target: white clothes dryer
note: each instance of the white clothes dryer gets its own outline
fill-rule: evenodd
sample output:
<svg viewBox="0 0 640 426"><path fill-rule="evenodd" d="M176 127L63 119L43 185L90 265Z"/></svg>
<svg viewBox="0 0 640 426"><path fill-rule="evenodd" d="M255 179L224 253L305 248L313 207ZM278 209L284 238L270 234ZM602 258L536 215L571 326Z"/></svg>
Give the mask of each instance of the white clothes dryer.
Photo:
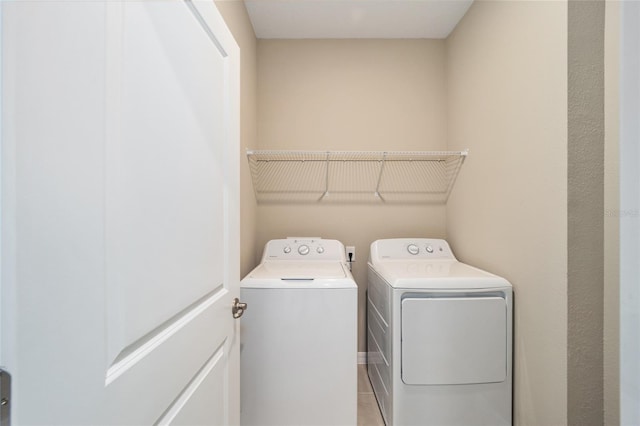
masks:
<svg viewBox="0 0 640 426"><path fill-rule="evenodd" d="M339 241L315 238L289 238L269 241L265 247L261 263L241 281L241 298L248 306L241 319L241 425L272 425L357 425L357 288L346 262L344 246Z"/></svg>
<svg viewBox="0 0 640 426"><path fill-rule="evenodd" d="M367 317L368 373L380 408L387 426L410 425L466 426L473 425L512 425L512 287L507 280L460 262L454 256L446 240L421 238L377 240L371 245L368 273L368 302Z"/></svg>

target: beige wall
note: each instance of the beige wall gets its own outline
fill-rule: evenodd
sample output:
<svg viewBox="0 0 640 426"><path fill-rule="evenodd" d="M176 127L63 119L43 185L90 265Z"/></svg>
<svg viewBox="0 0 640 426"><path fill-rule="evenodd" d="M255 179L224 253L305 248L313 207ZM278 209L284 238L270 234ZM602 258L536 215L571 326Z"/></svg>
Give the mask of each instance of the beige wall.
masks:
<svg viewBox="0 0 640 426"><path fill-rule="evenodd" d="M514 286L515 295L514 378L514 412L516 425L559 425L567 423L567 2L491 1L476 1L447 42L448 130L449 149L470 148L470 154L462 169L447 206L447 237L460 259L506 277Z"/></svg>
<svg viewBox="0 0 640 426"><path fill-rule="evenodd" d="M215 2L240 48L241 56L241 107L240 120L241 124L240 181L240 206L241 214L240 245L241 255L240 264L241 270L239 276L243 277L256 265L256 220L257 209L252 187L250 174L245 152L247 148L255 148L257 144L257 78L256 51L257 41L243 1L239 0L219 0Z"/></svg>
<svg viewBox="0 0 640 426"><path fill-rule="evenodd" d="M259 149L337 150L446 150L446 110L444 60L444 42L433 40L258 40L258 87ZM259 205L256 255L260 253L264 244L270 239L291 236L318 236L337 239L348 245L356 245L356 259L352 272L359 288L359 351L365 351L365 315L366 265L370 243L381 238L419 236L441 238L445 237L445 207L441 205L301 205Z"/></svg>

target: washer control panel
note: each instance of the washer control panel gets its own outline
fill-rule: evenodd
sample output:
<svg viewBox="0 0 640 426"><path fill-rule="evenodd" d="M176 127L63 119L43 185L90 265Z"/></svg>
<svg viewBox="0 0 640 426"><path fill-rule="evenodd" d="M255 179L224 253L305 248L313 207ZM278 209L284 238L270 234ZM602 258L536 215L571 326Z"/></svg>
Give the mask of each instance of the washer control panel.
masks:
<svg viewBox="0 0 640 426"><path fill-rule="evenodd" d="M440 259L449 259L454 260L456 259L446 241L441 239L411 238L405 239L388 239L378 240L371 244L370 258L384 260L417 260Z"/></svg>
<svg viewBox="0 0 640 426"><path fill-rule="evenodd" d="M288 238L286 239L278 239L269 241L266 245L263 254L263 260L322 260L329 261L333 260L342 262L346 262L345 249L342 243L336 240L317 238Z"/></svg>

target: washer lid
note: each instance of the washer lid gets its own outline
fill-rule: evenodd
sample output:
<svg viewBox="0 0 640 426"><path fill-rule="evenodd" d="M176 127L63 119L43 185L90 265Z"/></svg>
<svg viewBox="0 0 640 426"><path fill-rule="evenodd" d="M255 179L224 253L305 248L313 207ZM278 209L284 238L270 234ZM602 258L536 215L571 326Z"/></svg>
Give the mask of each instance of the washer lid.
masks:
<svg viewBox="0 0 640 426"><path fill-rule="evenodd" d="M394 288L417 288L440 289L450 289L511 287L510 283L503 278L455 260L409 261L387 260L368 264Z"/></svg>
<svg viewBox="0 0 640 426"><path fill-rule="evenodd" d="M290 261L266 261L259 265L241 281L241 288L253 288L310 289L314 288L337 289L356 289L357 285L345 265L339 262L332 261L328 262L316 261L307 262L301 261Z"/></svg>
<svg viewBox="0 0 640 426"><path fill-rule="evenodd" d="M328 262L316 261L309 262L299 261L266 261L254 269L247 277L257 279L272 279L295 280L328 279L341 279L347 277L343 265L339 262L332 261Z"/></svg>

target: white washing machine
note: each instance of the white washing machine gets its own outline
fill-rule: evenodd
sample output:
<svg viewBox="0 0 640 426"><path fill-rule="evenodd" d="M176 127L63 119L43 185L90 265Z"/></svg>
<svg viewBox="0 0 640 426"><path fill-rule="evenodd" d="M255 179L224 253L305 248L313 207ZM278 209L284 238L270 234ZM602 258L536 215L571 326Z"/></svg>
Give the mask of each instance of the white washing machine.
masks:
<svg viewBox="0 0 640 426"><path fill-rule="evenodd" d="M410 425L512 425L512 286L505 279L457 261L445 240L420 238L379 240L372 243L368 268L368 372L374 391L387 426Z"/></svg>
<svg viewBox="0 0 640 426"><path fill-rule="evenodd" d="M241 320L241 425L296 425L357 425L357 287L346 263L344 246L338 240L289 238L269 241L265 247L261 264L241 281L241 299L248 306Z"/></svg>

